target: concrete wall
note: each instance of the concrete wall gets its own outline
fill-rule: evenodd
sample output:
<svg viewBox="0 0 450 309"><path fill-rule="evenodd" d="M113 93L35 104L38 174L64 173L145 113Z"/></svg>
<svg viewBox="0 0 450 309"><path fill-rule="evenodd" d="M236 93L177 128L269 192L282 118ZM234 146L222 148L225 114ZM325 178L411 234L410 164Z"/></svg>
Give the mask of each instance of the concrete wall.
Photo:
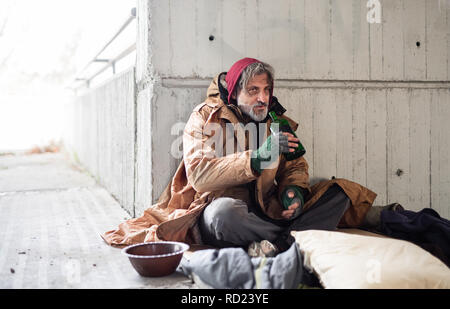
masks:
<svg viewBox="0 0 450 309"><path fill-rule="evenodd" d="M321 178L339 177L350 179L366 186L378 194L376 204L399 202L413 210L419 210L430 205L445 217L449 217L449 194L450 166L448 162L448 152L450 148L450 126L447 120L450 116L450 93L448 86L444 87L439 84L426 85L419 83L411 83L407 86L381 82L364 84L364 87L346 87L339 83L332 88L324 87L313 87L299 84L292 87L278 89L277 94L281 102L285 102L293 118L301 123L297 131L307 150L305 157L310 165L310 174L313 182Z"/></svg>
<svg viewBox="0 0 450 309"><path fill-rule="evenodd" d="M73 133L71 137L66 139L66 146L72 154L120 203L130 214L134 215L135 169L135 133L136 127L135 122L135 87L134 78L135 70L132 68L114 77L98 87L92 89L83 94L76 97L72 105L73 113Z"/></svg>
<svg viewBox="0 0 450 309"><path fill-rule="evenodd" d="M168 1L149 1L150 11L149 15L151 26L152 65L155 72L162 78L189 77L209 77L229 68L234 61L245 56L260 58L270 63L276 68L278 79L329 80L352 80L441 81L449 79L448 32L450 28L447 18L450 4L446 1L432 0L381 0L382 19L380 24L367 22L367 0L283 0L279 1L261 0L172 0ZM209 40L210 35L214 35L214 41Z"/></svg>
<svg viewBox="0 0 450 309"><path fill-rule="evenodd" d="M447 158L450 151L450 132L447 120L450 115L449 74L449 3L436 0L381 0L382 15L381 23L367 23L367 0L286 0L282 1L260 0L173 0L169 1L141 0L138 4L138 30L136 80L137 86L136 215L155 202L173 174L179 160L170 155L171 144L179 136L169 134L173 124L187 119L193 107L204 100L208 84L217 73L228 70L232 63L245 56L254 57L272 64L276 71L276 94L294 118L300 122L299 134L305 144L313 182L321 178L333 176L349 178L368 186L379 194L376 204L398 201L413 209L433 206L445 217L449 218L450 164Z"/></svg>

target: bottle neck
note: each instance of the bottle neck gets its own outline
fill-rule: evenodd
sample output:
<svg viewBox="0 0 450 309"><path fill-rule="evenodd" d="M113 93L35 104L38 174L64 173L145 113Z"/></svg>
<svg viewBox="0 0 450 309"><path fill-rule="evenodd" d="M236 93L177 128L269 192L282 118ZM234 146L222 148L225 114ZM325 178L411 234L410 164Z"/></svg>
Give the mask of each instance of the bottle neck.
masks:
<svg viewBox="0 0 450 309"><path fill-rule="evenodd" d="M270 111L269 113L270 117L274 123L275 122L278 120L278 119L274 111Z"/></svg>

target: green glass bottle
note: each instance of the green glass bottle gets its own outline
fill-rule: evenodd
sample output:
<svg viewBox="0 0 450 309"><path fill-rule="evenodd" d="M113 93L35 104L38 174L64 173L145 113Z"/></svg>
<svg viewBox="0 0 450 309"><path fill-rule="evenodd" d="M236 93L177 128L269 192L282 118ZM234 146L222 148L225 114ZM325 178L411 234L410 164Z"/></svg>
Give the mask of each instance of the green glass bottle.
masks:
<svg viewBox="0 0 450 309"><path fill-rule="evenodd" d="M279 131L282 132L286 132L290 133L296 137L298 138L296 134L294 132L286 119L280 118L277 117L275 112L270 110L269 114L272 120L272 123L278 123L279 125ZM283 153L283 154L288 162L289 161L300 157L304 155L306 151L304 147L300 141L299 141L297 147L294 152L287 153Z"/></svg>

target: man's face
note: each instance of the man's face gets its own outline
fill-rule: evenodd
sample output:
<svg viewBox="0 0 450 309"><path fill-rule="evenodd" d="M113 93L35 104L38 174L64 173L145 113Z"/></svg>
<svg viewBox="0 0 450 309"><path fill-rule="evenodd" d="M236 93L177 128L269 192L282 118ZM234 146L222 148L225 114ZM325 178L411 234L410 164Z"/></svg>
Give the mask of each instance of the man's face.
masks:
<svg viewBox="0 0 450 309"><path fill-rule="evenodd" d="M247 115L255 121L261 121L265 119L268 112L268 108L271 86L268 82L268 78L267 73L263 73L265 74L257 75L250 79L245 89L241 89L238 94L236 99L239 107L243 113Z"/></svg>

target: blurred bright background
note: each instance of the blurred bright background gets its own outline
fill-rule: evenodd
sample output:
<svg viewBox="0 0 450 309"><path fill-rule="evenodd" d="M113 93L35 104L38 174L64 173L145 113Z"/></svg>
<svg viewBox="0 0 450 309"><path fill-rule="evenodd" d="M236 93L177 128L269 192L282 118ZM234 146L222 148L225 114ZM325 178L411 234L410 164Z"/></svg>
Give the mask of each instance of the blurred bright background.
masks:
<svg viewBox="0 0 450 309"><path fill-rule="evenodd" d="M94 63L82 72L83 69L115 34L131 14L131 9L135 7L136 0L0 0L0 154L28 151L34 147L44 147L53 143L59 145L65 129L65 112L73 91L75 77L89 76L93 72L99 70L105 63ZM135 41L136 25L134 20L98 58L114 57ZM135 57L133 52L116 65L116 74L133 65ZM96 86L112 75L112 70L107 70L90 83L92 88Z"/></svg>

